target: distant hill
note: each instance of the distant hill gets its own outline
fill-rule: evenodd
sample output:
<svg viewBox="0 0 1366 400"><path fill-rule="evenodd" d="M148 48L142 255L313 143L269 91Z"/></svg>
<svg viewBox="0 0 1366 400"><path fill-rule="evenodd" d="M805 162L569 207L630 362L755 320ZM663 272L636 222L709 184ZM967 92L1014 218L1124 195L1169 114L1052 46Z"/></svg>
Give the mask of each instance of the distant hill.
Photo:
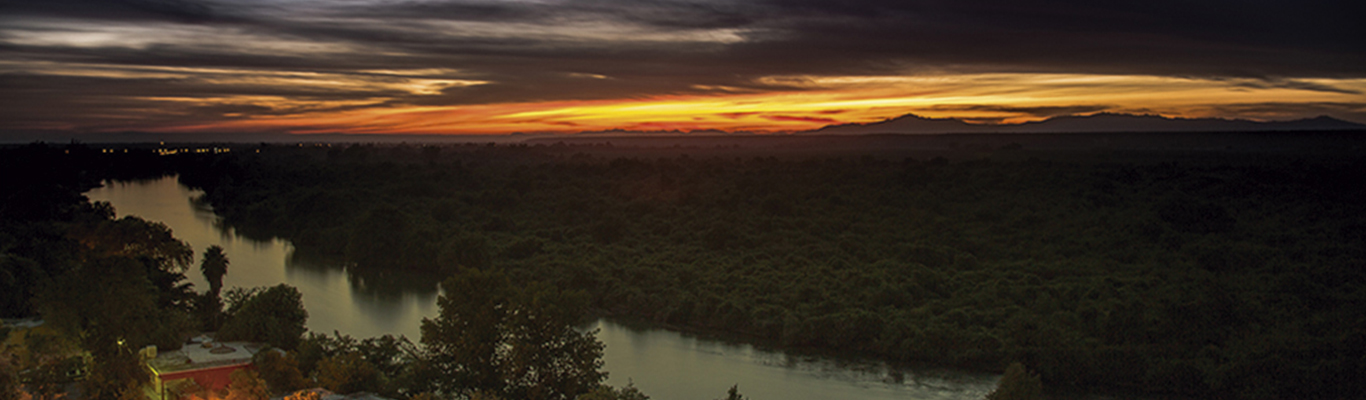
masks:
<svg viewBox="0 0 1366 400"><path fill-rule="evenodd" d="M980 133L1094 133L1117 132L1216 132L1349 130L1366 129L1366 125L1340 120L1326 116L1300 120L1261 122L1238 119L1199 118L1195 119L1171 118L1154 115L1141 115L1101 113L1095 115L1054 117L1045 120L1018 124L975 124L952 118L927 118L910 114L874 123L833 125L801 133L808 134L878 134L884 133L913 134Z"/></svg>

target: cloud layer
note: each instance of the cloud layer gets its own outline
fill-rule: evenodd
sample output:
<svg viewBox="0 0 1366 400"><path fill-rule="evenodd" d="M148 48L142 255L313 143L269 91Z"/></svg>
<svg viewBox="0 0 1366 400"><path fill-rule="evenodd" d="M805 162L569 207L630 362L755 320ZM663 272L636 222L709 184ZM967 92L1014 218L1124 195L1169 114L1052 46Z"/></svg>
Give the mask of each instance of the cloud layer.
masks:
<svg viewBox="0 0 1366 400"><path fill-rule="evenodd" d="M1284 104L1287 116L1322 113L1366 123L1366 45L1362 6L1328 1L928 1L512 0L508 1L248 0L2 0L0 19L0 129L67 129L90 130L173 129L195 126L266 129L263 119L309 120L320 130L349 130L323 122L327 113L402 112L472 109L498 104L557 104L738 97L763 102L762 96L843 93L846 101L873 90L896 99L938 95L934 104L910 104L842 116L760 109L749 123L781 129L852 118L865 120L924 110L992 120L1148 107L1103 95L1137 89L1104 77L1139 77L1133 82L1186 80L1230 92L1226 98L1183 105L1153 104L1154 111L1240 117L1243 109L1269 116L1266 108ZM1099 76L1096 82L1076 81L1074 89L1094 88L1096 99L1054 98L1045 104L1024 100L1033 89L1009 82L1016 95L952 101L953 81L988 85L975 76ZM738 125L698 124L698 128L740 129ZM298 130L302 124L275 125L270 129ZM664 125L687 128L684 120L667 120ZM384 131L382 123L361 131ZM529 123L531 131L552 128ZM620 127L660 121L638 120ZM550 125L572 126L572 119Z"/></svg>

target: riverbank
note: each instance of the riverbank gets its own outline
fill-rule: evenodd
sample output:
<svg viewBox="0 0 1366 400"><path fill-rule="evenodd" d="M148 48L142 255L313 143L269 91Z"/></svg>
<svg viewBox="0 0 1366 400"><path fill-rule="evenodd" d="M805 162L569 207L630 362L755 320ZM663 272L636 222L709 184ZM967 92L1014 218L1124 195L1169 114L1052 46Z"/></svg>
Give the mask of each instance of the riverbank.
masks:
<svg viewBox="0 0 1366 400"><path fill-rule="evenodd" d="M771 346L747 344L742 337L727 338L700 333L686 333L599 320L593 323L605 333L598 336L607 346L604 356L610 384L619 387L631 383L656 400L692 400L722 397L729 386L739 384L742 393L752 399L830 400L851 398L874 399L932 398L950 400L977 400L994 386L995 375L945 369L927 368L920 370L807 353L789 354ZM119 215L135 215L167 224L175 234L199 250L211 245L221 245L231 262L224 287L258 287L286 283L299 288L310 317L307 325L311 331L331 335L333 331L359 338L401 334L418 341L421 318L435 316L435 290L431 279L416 285L381 285L365 274L354 274L344 266L322 263L317 258L298 258L293 244L279 239L260 241L241 237L209 210L194 207L191 200L201 193L180 186L173 176L150 181L112 182L87 194L92 200L112 202ZM189 274L197 288L205 284L200 274ZM893 370L902 371L903 380L887 379Z"/></svg>

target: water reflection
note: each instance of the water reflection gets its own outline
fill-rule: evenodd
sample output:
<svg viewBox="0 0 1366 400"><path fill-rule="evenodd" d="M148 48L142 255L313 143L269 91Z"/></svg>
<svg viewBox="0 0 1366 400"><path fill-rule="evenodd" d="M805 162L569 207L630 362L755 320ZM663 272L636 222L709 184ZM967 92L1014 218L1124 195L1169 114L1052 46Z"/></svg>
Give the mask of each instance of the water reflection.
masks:
<svg viewBox="0 0 1366 400"><path fill-rule="evenodd" d="M655 399L710 399L723 397L730 385L738 384L742 394L751 399L981 399L994 385L997 377L989 374L976 374L941 369L896 367L873 361L832 359L828 357L789 354L740 343L617 322L599 321L590 327L599 330L598 337L610 346L604 356L605 369L610 371L609 383L620 386L632 381Z"/></svg>
<svg viewBox="0 0 1366 400"><path fill-rule="evenodd" d="M787 354L742 343L694 336L660 329L599 320L587 328L599 330L598 337L606 346L604 358L610 384L619 386L631 381L654 400L704 400L724 397L729 386L739 384L742 395L755 399L980 399L994 384L995 376L942 370L895 368L882 363ZM436 280L392 271L349 268L342 263L297 250L287 241L276 239L248 239L223 222L209 208L193 200L202 194L179 185L173 177L135 182L111 182L86 194L93 200L110 202L120 216L133 215L167 224L176 236L192 245L198 258L209 245L222 245L231 263L224 279L225 287L256 287L287 283L301 290L309 314L308 327L313 332L329 334L335 331L362 339L386 334L404 335L417 342L421 318L436 316ZM198 291L208 287L196 266L186 274Z"/></svg>
<svg viewBox="0 0 1366 400"><path fill-rule="evenodd" d="M132 215L166 224L178 238L190 244L196 252L196 259L211 245L221 245L230 261L228 273L224 278L224 287L257 287L288 283L303 292L304 304L309 313L308 327L311 331L329 334L336 331L358 337L369 337L390 334L417 338L421 317L435 314L435 284L410 278L392 278L385 274L368 275L351 273L341 264L299 252L289 242L278 239L250 239L223 222L209 207L197 200L203 193L180 186L174 178L169 177L154 180L108 183L85 194L93 201L110 201L119 216ZM204 290L208 284L195 266L185 274L198 290Z"/></svg>

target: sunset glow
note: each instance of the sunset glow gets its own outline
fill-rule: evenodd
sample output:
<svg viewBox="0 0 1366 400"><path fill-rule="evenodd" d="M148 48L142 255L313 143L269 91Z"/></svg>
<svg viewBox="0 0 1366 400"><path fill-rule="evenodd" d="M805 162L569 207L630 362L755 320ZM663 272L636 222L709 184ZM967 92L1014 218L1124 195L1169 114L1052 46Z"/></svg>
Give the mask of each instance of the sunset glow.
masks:
<svg viewBox="0 0 1366 400"><path fill-rule="evenodd" d="M643 99L517 103L451 106L383 106L381 99L355 100L348 104L333 102L308 103L279 98L146 99L161 102L198 102L201 107L216 104L246 104L274 110L298 110L284 115L258 116L198 125L176 125L154 128L177 131L285 130L294 133L411 133L415 134L486 133L561 133L616 130L647 131L675 130L684 131L710 130L768 133L810 130L833 124L874 122L910 113L933 118L957 118L982 123L1017 123L1076 113L1110 112L1163 115L1170 117L1226 117L1231 113L1241 118L1264 120L1292 118L1298 115L1242 109L1246 104L1268 101L1303 103L1346 103L1362 97L1351 92L1366 92L1366 80L1319 80L1313 84L1342 89L1338 92L1287 87L1250 88L1242 82L1144 76L1101 76L1058 74L989 74L911 77L774 77L770 82L790 82L806 86L805 90L749 94L673 96ZM353 110L310 112L309 108L329 109L357 105Z"/></svg>
<svg viewBox="0 0 1366 400"><path fill-rule="evenodd" d="M1145 18L1172 20L1168 10L1106 6L1070 10L1043 4L1032 10L992 1L961 5L850 3L813 5L743 4L694 0L677 3L486 2L457 0L396 4L366 0L338 3L257 0L235 4L190 1L109 3L65 0L19 6L0 18L0 73L6 94L0 108L0 132L117 132L449 134L565 133L608 131L707 131L773 133L804 131L836 124L875 122L908 114L986 124L1008 124L1100 112L1268 121L1328 116L1366 124L1366 54L1338 33L1352 22L1307 5L1294 12L1319 12L1312 24L1286 15L1282 25L1262 24L1286 14L1284 7L1234 6L1217 29L1202 21L1167 27L1144 23Z"/></svg>

